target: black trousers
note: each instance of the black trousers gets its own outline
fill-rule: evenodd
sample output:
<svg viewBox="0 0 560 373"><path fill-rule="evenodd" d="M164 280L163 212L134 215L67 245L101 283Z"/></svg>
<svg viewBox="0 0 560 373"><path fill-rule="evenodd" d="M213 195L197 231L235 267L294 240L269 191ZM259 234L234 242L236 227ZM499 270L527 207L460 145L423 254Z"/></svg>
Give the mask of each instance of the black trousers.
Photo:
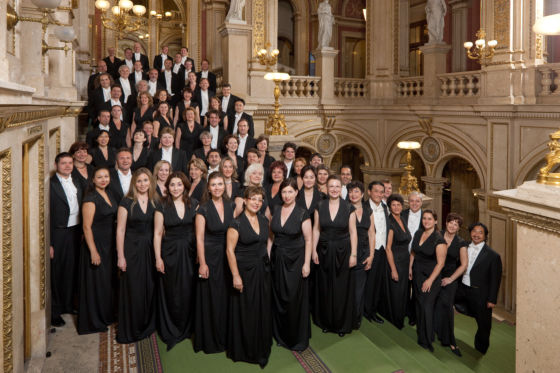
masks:
<svg viewBox="0 0 560 373"><path fill-rule="evenodd" d="M376 250L373 259L371 268L367 274L364 298L364 315L369 321L373 318L379 310L379 306L382 302L387 300L387 295L384 290L385 289L386 273L387 264L386 253L384 247L382 247L378 250Z"/></svg>
<svg viewBox="0 0 560 373"><path fill-rule="evenodd" d="M457 305L457 309L464 310L467 315L474 317L477 323L478 329L475 336L475 348L479 351L484 354L487 352L489 346L489 342L492 323L492 309L487 307L487 300L482 295L481 289L467 286L460 282L456 295L455 302Z"/></svg>
<svg viewBox="0 0 560 373"><path fill-rule="evenodd" d="M415 291L412 280L408 280L408 294L409 294L407 303L406 308L406 315L408 318L410 323L411 322L416 322L416 298Z"/></svg>
<svg viewBox="0 0 560 373"><path fill-rule="evenodd" d="M62 314L72 312L74 295L77 293L77 283L76 279L77 271L77 261L79 257L79 253L82 230L80 224L69 228L54 228L51 239L54 250L54 256L51 260L51 278L52 308L51 319L57 318Z"/></svg>

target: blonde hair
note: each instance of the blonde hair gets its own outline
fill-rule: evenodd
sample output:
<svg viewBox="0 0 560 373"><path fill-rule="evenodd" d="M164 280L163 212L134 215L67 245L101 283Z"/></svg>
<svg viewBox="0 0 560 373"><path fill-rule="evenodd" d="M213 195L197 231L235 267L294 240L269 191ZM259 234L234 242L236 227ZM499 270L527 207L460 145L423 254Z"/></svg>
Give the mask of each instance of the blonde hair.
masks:
<svg viewBox="0 0 560 373"><path fill-rule="evenodd" d="M190 169L193 164L194 166L202 171L201 179L206 179L208 170L206 165L202 159L196 158L194 158L189 161L188 165L187 170L189 173L189 178L190 176Z"/></svg>
<svg viewBox="0 0 560 373"><path fill-rule="evenodd" d="M264 179L264 167L259 163L253 163L246 169L244 177L244 186L249 186L250 184L250 175L257 171L260 171L262 175L262 178L260 184L261 187Z"/></svg>
<svg viewBox="0 0 560 373"><path fill-rule="evenodd" d="M148 98L148 105L149 107L153 106L153 99L151 95L147 92L142 92L138 95L137 100L137 106L140 107L141 107L141 99L143 96L147 96Z"/></svg>
<svg viewBox="0 0 560 373"><path fill-rule="evenodd" d="M220 162L219 167L219 171L223 176L223 166L225 162L230 162L232 166L233 170L233 172L231 178L234 181L236 181L238 176L237 173L236 167L234 163L232 158L228 156L224 156Z"/></svg>
<svg viewBox="0 0 560 373"><path fill-rule="evenodd" d="M163 165L166 164L169 166L169 174L173 173L171 163L165 160L161 160L157 162L154 167L153 179L157 184L157 178L160 170Z"/></svg>
<svg viewBox="0 0 560 373"><path fill-rule="evenodd" d="M134 172L131 179L130 186L126 198L129 198L133 200L131 207L131 214L135 205L138 201L138 192L136 188L136 183L139 177L143 174L147 176L150 183L150 186L148 190L148 200L155 208L155 201L154 203L155 193L155 184L152 173L146 167L141 167Z"/></svg>

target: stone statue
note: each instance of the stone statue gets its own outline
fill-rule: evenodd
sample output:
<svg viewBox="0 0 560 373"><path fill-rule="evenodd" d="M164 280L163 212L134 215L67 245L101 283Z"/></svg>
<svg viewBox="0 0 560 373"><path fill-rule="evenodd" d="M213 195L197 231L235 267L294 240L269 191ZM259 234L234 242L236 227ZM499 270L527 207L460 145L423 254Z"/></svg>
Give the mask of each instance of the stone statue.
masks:
<svg viewBox="0 0 560 373"><path fill-rule="evenodd" d="M245 5L245 0L231 0L230 5L229 11L226 17L225 21L231 23L246 23L243 19L243 9Z"/></svg>
<svg viewBox="0 0 560 373"><path fill-rule="evenodd" d="M318 49L334 49L330 45L331 40L332 36L332 30L334 22L334 17L331 11L331 7L328 0L324 0L319 4L317 12L319 21L318 44Z"/></svg>
<svg viewBox="0 0 560 373"><path fill-rule="evenodd" d="M445 0L428 0L425 8L426 12L427 24L429 39L428 44L443 43L444 18L447 10Z"/></svg>

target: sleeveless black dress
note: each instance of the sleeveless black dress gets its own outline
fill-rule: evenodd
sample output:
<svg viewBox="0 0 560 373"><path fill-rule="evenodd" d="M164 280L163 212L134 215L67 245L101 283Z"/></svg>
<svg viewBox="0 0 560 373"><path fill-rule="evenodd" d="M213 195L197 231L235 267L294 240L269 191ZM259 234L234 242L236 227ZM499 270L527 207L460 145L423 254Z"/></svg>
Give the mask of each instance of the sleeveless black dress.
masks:
<svg viewBox="0 0 560 373"><path fill-rule="evenodd" d="M349 262L351 251L349 228L349 218L354 209L347 201L340 199L338 212L332 221L329 210L329 200L322 200L318 206L320 229L320 235L317 247L317 252L319 259L319 265L315 276L314 321L322 330L340 333L350 333L353 329L355 286L352 277Z"/></svg>
<svg viewBox="0 0 560 373"><path fill-rule="evenodd" d="M224 200L224 221L222 222L213 201L208 201L200 206L196 213L205 218L205 232L204 237L205 259L209 269L209 279L198 278L196 289L194 339L193 343L195 352L202 351L208 353L224 352L226 341L227 324L229 297L229 292L231 285L231 276L227 267L226 251L226 232L233 219L233 215L235 207L233 202Z"/></svg>
<svg viewBox="0 0 560 373"><path fill-rule="evenodd" d="M124 242L124 253L126 261L126 271L120 273L119 307L118 320L117 343L132 343L150 336L155 330L156 301L155 294L155 271L153 253L153 224L156 207L149 201L145 214L138 203L133 204L133 200L129 198L123 198L120 204L128 212Z"/></svg>
<svg viewBox="0 0 560 373"><path fill-rule="evenodd" d="M254 231L245 213L242 213L239 217L233 220L229 228L236 230L239 234L235 252L239 274L243 282L243 292L233 290L230 300L230 305L228 321L227 356L234 361L243 361L258 364L263 367L267 364L271 350L272 338L271 303L271 282L270 263L267 251L268 227L268 220L265 216L258 213L259 233Z"/></svg>
<svg viewBox="0 0 560 373"><path fill-rule="evenodd" d="M360 327L364 309L364 294L367 277L367 273L365 270L365 264L362 263L370 256L369 235L369 230L372 223L371 219L372 211L368 203L362 203L362 213L361 220L358 220L358 216L356 216L356 225L358 241L357 252L357 265L352 270L355 281L355 290L354 313L355 315L354 328L358 329Z"/></svg>
<svg viewBox="0 0 560 373"><path fill-rule="evenodd" d="M158 210L163 214L165 234L162 240L161 251L165 274L158 273L157 290L158 294L156 327L161 338L167 345L169 350L176 344L189 337L192 332L194 302L194 280L195 274L194 269L195 253L193 244L194 238L194 219L198 202L191 198L191 206L185 205L185 213L182 219L178 215L174 203L167 205L162 205Z"/></svg>
<svg viewBox="0 0 560 373"><path fill-rule="evenodd" d="M194 122L193 131L190 130L186 122L180 121L176 126L181 129L180 148L181 150L185 151L187 157L187 161L190 161L194 153L195 149L198 149L201 145L199 137L202 131L202 127L198 123Z"/></svg>
<svg viewBox="0 0 560 373"><path fill-rule="evenodd" d="M91 228L95 245L101 259L100 265L96 266L91 263L91 255L85 239L81 249L79 276L79 307L77 323L78 334L86 334L107 331L107 326L115 322L114 311L114 293L113 286L116 272L115 253L115 221L118 204L111 194L107 192L111 205L96 191L84 196L83 203L91 202L95 204L95 212Z"/></svg>
<svg viewBox="0 0 560 373"><path fill-rule="evenodd" d="M293 210L282 227L281 222L281 207L276 210L271 222L271 231L275 234L271 252L273 295L273 306L272 310L273 320L273 334L278 344L292 350L303 351L309 346L310 330L308 280L302 276L302 269L305 259L305 243L302 230L302 223L309 218L307 210L295 205Z"/></svg>

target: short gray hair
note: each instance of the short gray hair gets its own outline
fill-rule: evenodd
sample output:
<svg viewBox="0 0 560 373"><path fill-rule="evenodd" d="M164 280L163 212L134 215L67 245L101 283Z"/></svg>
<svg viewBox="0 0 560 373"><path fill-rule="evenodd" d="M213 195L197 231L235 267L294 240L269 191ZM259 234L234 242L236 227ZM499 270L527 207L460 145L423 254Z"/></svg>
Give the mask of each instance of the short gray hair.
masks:
<svg viewBox="0 0 560 373"><path fill-rule="evenodd" d="M250 183L250 175L257 171L259 171L262 173L262 177L260 185L261 187L264 179L264 168L262 164L258 163L254 163L250 165L249 165L246 170L244 176L244 186L248 186Z"/></svg>
<svg viewBox="0 0 560 373"><path fill-rule="evenodd" d="M422 202L423 200L424 194L418 191L413 191L409 194L408 198L410 199L411 196L416 196L420 198Z"/></svg>

